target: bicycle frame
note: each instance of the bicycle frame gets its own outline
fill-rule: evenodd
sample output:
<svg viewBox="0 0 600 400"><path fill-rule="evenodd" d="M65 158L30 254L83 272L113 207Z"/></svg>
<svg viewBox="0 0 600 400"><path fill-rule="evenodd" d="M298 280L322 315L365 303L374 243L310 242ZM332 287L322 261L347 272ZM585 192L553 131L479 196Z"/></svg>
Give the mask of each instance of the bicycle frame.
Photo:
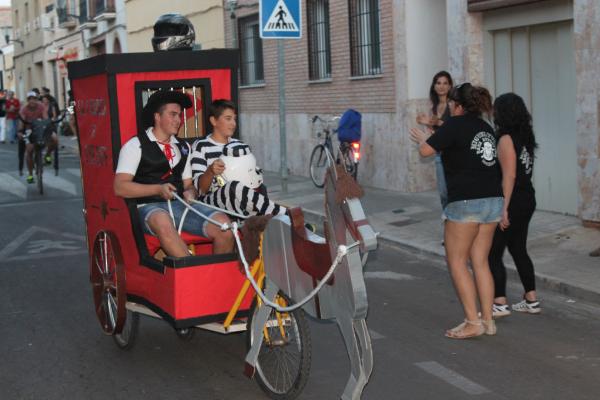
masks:
<svg viewBox="0 0 600 400"><path fill-rule="evenodd" d="M341 117L334 117L329 120L325 120L317 115L311 118L313 132L315 129L316 122L320 122L320 130L317 130L317 136L320 140L319 144L313 149L310 160L311 178L317 187L321 187L320 178L313 175L313 171L317 169L322 170L323 167L328 167L335 161L336 164L342 164L350 175L356 180L357 176L357 172L360 156L360 142L340 142L335 153L334 152L332 136L337 133L336 129L332 127L332 123L338 120ZM326 149L327 165L322 165L318 160L315 167L313 159L316 150L321 146ZM323 134L325 138L321 139Z"/></svg>

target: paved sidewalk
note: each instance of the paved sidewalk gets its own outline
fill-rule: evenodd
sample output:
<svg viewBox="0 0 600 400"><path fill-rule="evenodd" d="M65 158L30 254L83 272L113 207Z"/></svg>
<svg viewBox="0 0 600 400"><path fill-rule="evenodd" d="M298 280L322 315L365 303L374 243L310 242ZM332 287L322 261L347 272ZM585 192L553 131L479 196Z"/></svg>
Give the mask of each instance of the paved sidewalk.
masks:
<svg viewBox="0 0 600 400"><path fill-rule="evenodd" d="M536 211L530 226L528 248L536 270L537 282L539 289L550 289L578 299L600 304L600 257L591 257L587 254L600 245L600 231L583 227L578 218L551 212ZM375 231L380 232L379 243L399 246L443 257L444 249L442 245L443 229L439 199L436 191L417 193L404 193L365 187L365 195L362 201L366 213ZM309 221L318 223L323 217L323 190L315 187L309 178L295 176L289 177L288 192L282 193L278 174L265 171L265 181L272 199L289 206L302 206ZM506 251L505 262L508 269L509 278L519 282L512 259ZM400 271L402 267L400 262L396 267Z"/></svg>

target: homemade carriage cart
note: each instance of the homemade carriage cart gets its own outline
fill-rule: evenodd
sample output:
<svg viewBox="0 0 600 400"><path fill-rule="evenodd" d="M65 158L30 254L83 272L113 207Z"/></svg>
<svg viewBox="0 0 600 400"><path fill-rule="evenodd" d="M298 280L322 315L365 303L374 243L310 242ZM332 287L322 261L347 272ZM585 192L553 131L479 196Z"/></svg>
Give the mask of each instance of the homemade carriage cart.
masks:
<svg viewBox="0 0 600 400"><path fill-rule="evenodd" d="M179 90L191 96L193 107L186 110L179 137L191 141L206 134L206 105L215 98L227 98L237 103L238 52L230 50L108 54L69 64L69 76L74 97L80 149L84 210L90 259L90 277L96 314L104 333L113 336L116 345L123 349L131 349L137 333L140 314L165 319L182 339L190 339L196 327L226 334L248 330L248 346L245 374L255 378L260 386L272 399L292 399L301 392L307 380L311 361L310 335L305 313L320 319L335 319L343 335L351 362L351 375L341 398L348 399L359 398L372 370L372 352L366 322L367 302L362 270L368 252L376 248L376 236L366 219L359 200L340 191L338 172L331 166L325 188L326 204L325 239L305 229L301 209L292 210L290 217L273 218L261 235L259 257L248 266L241 245L236 253L213 256L211 243L203 238L181 233L193 255L177 258L165 256L156 238L143 233L135 204L115 196L112 188L120 147L138 132L141 122L141 111L149 96L156 90ZM238 238L237 223L231 226ZM246 273L239 273L243 264Z"/></svg>

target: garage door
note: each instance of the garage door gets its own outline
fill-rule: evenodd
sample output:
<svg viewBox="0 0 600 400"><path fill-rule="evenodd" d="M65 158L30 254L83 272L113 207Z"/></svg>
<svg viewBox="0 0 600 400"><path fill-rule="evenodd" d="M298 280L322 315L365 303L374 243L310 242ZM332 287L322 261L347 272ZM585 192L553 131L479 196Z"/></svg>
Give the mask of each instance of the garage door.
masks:
<svg viewBox="0 0 600 400"><path fill-rule="evenodd" d="M577 211L577 166L575 112L575 67L572 22L561 22L492 32L494 49L494 84L496 96L512 90L524 98L532 114L536 138L539 144L534 171L534 184L537 194L538 208L575 215Z"/></svg>

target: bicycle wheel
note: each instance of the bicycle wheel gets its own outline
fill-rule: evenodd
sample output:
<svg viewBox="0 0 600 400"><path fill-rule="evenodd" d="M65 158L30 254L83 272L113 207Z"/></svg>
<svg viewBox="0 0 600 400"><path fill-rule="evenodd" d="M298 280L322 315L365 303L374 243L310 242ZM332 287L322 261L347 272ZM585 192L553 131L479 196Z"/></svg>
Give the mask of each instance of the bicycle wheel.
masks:
<svg viewBox="0 0 600 400"><path fill-rule="evenodd" d="M355 163L351 148L348 143L344 142L340 144L340 149L341 159L340 161L338 157L338 162L342 163L346 171L356 180L357 178L357 171L358 163Z"/></svg>
<svg viewBox="0 0 600 400"><path fill-rule="evenodd" d="M112 336L115 343L119 348L123 350L127 350L131 349L134 345L137 335L139 328L139 313L127 310L124 324L122 329L120 333L116 333Z"/></svg>
<svg viewBox="0 0 600 400"><path fill-rule="evenodd" d="M320 188L324 188L325 177L327 169L327 156L325 146L319 143L313 150L311 154L310 161L310 176L312 180L316 187Z"/></svg>
<svg viewBox="0 0 600 400"><path fill-rule="evenodd" d="M259 386L270 398L278 400L290 400L296 398L302 391L307 382L310 371L311 359L311 343L309 327L303 311L298 309L289 313L279 313L275 309L271 309L267 322L263 330L264 338L259 353L255 377ZM248 324L247 344L248 350L254 341L252 323L259 308L255 299L251 308ZM290 303L283 294L279 293L277 300L278 304L286 305Z"/></svg>
<svg viewBox="0 0 600 400"><path fill-rule="evenodd" d="M35 156L34 158L36 175L37 183L37 187L40 195L44 195L43 188L43 167L44 161L42 158L42 149L37 145L35 145Z"/></svg>

